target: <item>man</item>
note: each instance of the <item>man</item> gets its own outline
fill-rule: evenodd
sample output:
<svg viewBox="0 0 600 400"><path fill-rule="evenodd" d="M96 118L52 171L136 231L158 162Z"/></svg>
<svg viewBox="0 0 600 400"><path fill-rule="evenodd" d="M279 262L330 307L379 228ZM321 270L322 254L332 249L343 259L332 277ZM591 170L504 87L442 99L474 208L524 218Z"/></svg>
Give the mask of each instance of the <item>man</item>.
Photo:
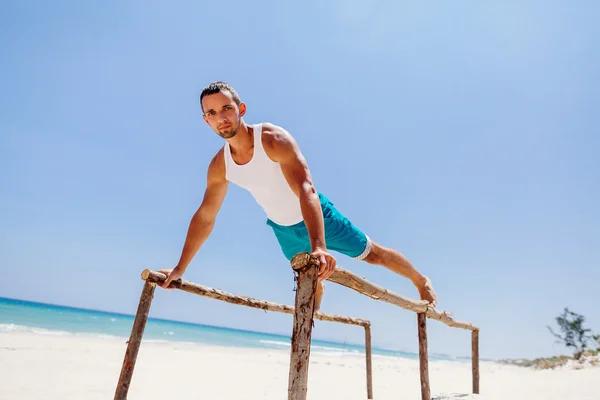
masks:
<svg viewBox="0 0 600 400"><path fill-rule="evenodd" d="M422 299L428 301L433 308L437 302L436 295L428 278L424 276L398 251L380 246L357 228L335 208L332 202L316 190L306 161L293 137L282 128L269 123L249 125L242 119L246 112L246 105L232 86L223 82L213 82L202 90L200 100L204 121L227 142L213 158L208 168L207 185L202 203L191 220L180 260L175 268L160 270L168 276L161 287L168 288L170 282L181 278L190 262L212 231L216 218L226 194L229 181L248 190L262 207L267 215L267 224L271 226L285 256L289 261L297 253L306 251L320 259L315 308L319 309L324 289L324 282L334 271L337 261L327 250L334 250L356 259L383 266L411 280L416 287Z"/></svg>

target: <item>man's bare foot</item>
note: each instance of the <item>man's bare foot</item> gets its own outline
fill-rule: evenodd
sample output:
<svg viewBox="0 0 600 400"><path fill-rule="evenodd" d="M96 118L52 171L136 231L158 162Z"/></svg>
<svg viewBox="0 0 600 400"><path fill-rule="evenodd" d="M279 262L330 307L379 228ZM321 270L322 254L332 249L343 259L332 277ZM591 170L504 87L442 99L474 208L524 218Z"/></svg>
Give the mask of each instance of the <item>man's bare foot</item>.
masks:
<svg viewBox="0 0 600 400"><path fill-rule="evenodd" d="M421 299L429 302L431 307L435 308L437 304L437 296L434 290L431 282L428 277L424 277L423 283L419 285L416 285L420 295Z"/></svg>

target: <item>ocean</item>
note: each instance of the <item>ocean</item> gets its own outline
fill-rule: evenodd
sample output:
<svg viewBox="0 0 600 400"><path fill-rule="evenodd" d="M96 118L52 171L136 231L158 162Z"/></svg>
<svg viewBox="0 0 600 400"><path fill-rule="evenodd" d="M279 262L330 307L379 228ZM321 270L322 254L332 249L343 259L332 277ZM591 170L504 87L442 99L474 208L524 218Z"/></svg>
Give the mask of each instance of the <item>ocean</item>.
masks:
<svg viewBox="0 0 600 400"><path fill-rule="evenodd" d="M89 335L104 338L129 338L134 319L132 315L76 308L0 297L0 333L20 331L44 335ZM149 318L144 333L144 341L153 342L180 342L231 347L261 348L268 349L290 349L291 341L289 336L257 332L184 322ZM311 351L344 354L364 354L364 345L325 341L312 339ZM419 358L417 354L373 347L372 354L413 359ZM447 360L457 361L454 357L429 355L430 360Z"/></svg>

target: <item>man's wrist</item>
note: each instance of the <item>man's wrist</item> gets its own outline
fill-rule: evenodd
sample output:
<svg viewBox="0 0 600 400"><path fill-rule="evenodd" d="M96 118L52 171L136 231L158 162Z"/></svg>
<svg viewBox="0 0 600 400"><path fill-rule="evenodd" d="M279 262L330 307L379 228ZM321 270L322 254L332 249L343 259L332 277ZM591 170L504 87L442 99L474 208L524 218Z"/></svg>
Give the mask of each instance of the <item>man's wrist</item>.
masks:
<svg viewBox="0 0 600 400"><path fill-rule="evenodd" d="M326 246L323 244L317 244L313 246L313 252L320 251L325 251L326 253L327 249Z"/></svg>

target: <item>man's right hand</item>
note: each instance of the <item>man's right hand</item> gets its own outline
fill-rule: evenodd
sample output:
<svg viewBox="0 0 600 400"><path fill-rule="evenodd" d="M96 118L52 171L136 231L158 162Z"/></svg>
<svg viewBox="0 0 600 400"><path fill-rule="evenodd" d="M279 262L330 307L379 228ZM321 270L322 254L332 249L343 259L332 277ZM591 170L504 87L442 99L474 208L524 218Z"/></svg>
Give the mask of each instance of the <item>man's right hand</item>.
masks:
<svg viewBox="0 0 600 400"><path fill-rule="evenodd" d="M165 289L171 290L174 288L169 288L170 283L174 280L176 280L182 277L184 272L184 271L178 267L176 267L172 269L163 269L158 272L164 273L167 277L163 283L160 286Z"/></svg>

